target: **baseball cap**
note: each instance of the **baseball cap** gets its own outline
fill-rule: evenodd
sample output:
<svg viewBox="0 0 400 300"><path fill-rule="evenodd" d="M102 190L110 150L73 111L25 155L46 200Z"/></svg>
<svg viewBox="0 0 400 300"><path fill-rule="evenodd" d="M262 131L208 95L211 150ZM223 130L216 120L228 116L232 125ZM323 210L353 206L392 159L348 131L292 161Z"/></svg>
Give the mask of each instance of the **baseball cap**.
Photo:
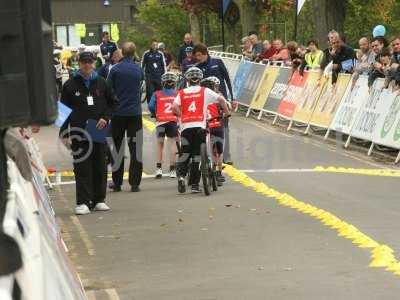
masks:
<svg viewBox="0 0 400 300"><path fill-rule="evenodd" d="M89 61L93 62L95 60L94 56L92 52L89 52L85 51L87 52L82 52L79 56L79 61L81 62L85 61Z"/></svg>
<svg viewBox="0 0 400 300"><path fill-rule="evenodd" d="M185 52L193 52L193 47L186 47Z"/></svg>

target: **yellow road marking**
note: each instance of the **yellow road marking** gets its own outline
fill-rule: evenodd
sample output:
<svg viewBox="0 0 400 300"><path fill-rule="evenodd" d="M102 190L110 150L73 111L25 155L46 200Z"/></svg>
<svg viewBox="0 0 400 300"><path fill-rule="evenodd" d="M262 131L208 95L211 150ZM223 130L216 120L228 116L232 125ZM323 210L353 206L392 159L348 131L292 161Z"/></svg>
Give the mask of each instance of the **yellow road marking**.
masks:
<svg viewBox="0 0 400 300"><path fill-rule="evenodd" d="M79 220L76 216L70 216L70 218L72 222L76 227L81 238L84 243L84 244L87 249L88 255L90 256L94 256L95 254L95 252L93 244L89 238L88 234L84 228L83 227Z"/></svg>
<svg viewBox="0 0 400 300"><path fill-rule="evenodd" d="M110 299L111 300L120 300L120 298L116 290L114 289L106 289L105 291L109 297Z"/></svg>
<svg viewBox="0 0 400 300"><path fill-rule="evenodd" d="M148 130L151 132L154 132L156 129L156 124L153 122L145 118L142 118L143 122L143 126Z"/></svg>
<svg viewBox="0 0 400 300"><path fill-rule="evenodd" d="M332 167L326 167L318 166L314 168L315 173L316 172L325 173L337 173L350 174L365 175L370 176L391 177L400 177L400 171L398 170L382 169L364 169L354 168L336 167L330 166Z"/></svg>
<svg viewBox="0 0 400 300"><path fill-rule="evenodd" d="M338 235L351 241L355 245L361 248L368 248L371 254L371 261L368 267L378 267L385 268L385 270L393 273L398 276L400 276L400 263L396 258L393 251L389 246L379 243L361 231L353 225L342 220L333 214L310 204L300 201L288 194L280 192L272 188L261 182L257 182L242 172L229 165L226 165L224 171L233 181L241 183L245 187L253 189L254 191L267 197L275 199L279 205L295 209L301 213L306 214L319 221L333 230L337 231Z"/></svg>

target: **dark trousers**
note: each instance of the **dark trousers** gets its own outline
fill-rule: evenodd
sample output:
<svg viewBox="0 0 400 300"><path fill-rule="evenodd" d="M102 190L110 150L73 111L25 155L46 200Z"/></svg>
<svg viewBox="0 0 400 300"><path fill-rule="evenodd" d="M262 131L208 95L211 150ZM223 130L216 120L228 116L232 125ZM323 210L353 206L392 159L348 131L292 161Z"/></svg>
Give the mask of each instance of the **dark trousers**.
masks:
<svg viewBox="0 0 400 300"><path fill-rule="evenodd" d="M188 165L191 158L192 160L189 184L197 184L200 182L200 178L201 174L199 169L200 159L200 148L201 144L206 142L206 135L205 131L201 128L189 128L182 131L181 136L181 143L180 152L177 164L177 172L178 176L186 177L188 170Z"/></svg>
<svg viewBox="0 0 400 300"><path fill-rule="evenodd" d="M142 115L138 116L113 116L111 123L111 131L114 144L113 155L114 161L112 178L115 186L121 186L123 183L125 146L126 142L125 137L125 132L128 139L128 145L130 154L129 177L129 184L132 186L139 186L141 182L143 169L142 153L143 149L143 136Z"/></svg>
<svg viewBox="0 0 400 300"><path fill-rule="evenodd" d="M151 79L149 78L145 80L146 84L146 96L147 102L148 104L154 92L158 90L161 90L162 86L161 85L161 80Z"/></svg>
<svg viewBox="0 0 400 300"><path fill-rule="evenodd" d="M74 155L74 171L76 183L76 195L77 205L85 204L89 207L94 207L97 203L104 202L106 196L107 174L106 157L107 145L99 143L90 143L87 141L73 141L72 148Z"/></svg>

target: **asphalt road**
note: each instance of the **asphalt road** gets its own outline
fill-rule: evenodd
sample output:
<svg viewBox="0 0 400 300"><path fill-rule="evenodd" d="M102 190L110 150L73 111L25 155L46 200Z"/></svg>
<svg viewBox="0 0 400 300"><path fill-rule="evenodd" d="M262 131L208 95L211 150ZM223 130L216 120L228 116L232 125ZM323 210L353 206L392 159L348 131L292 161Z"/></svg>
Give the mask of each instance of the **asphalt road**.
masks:
<svg viewBox="0 0 400 300"><path fill-rule="evenodd" d="M273 199L229 179L222 189L210 197L189 194L177 195L176 180L145 178L140 193L130 193L127 185L124 192L116 194L109 192L107 201L112 208L111 212L78 217L73 216L75 185L62 185L51 192L55 207L70 254L80 274L90 299L188 300L323 299L398 299L400 292L400 277L382 268L370 268L371 249L362 249L310 216L279 204ZM400 191L399 178L340 173L324 173L313 170L316 166L364 169L395 168L355 151L345 151L334 143L290 133L267 124L235 115L231 122L232 151L236 170L244 170L248 176L281 192L331 213L355 227L379 243L389 245L395 253L400 253L399 222L400 203L398 196ZM56 144L56 128L44 128L37 138L48 166L55 167L59 170L71 170L71 160ZM146 130L144 158L146 174L152 174L155 168L154 157L154 135Z"/></svg>

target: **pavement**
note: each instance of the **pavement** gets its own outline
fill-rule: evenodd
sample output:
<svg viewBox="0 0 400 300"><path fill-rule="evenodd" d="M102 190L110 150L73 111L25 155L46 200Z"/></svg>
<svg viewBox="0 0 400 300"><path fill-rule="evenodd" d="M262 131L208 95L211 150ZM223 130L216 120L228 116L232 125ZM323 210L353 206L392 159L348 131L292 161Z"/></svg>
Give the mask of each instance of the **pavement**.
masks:
<svg viewBox="0 0 400 300"><path fill-rule="evenodd" d="M128 184L121 193L108 192L107 201L112 208L111 212L78 217L74 215L75 187L71 184L57 186L51 193L57 217L72 259L81 277L89 299L189 300L328 299L398 299L400 292L400 276L381 268L370 268L372 249L361 248L309 215L283 205L273 197L257 192L243 182L233 180L227 175L227 181L223 188L210 196L177 193L176 180L165 178L158 180L145 176L140 193L130 193ZM325 141L318 137L307 137L295 132L288 132L267 122L260 122L237 114L231 121L232 152L235 172L241 170L250 178L305 203L330 213L351 225L380 245L388 245L396 254L400 252L400 241L398 237L400 202L398 198L400 187L397 176L381 176L377 169L398 169L388 161L364 155L367 150L343 150L341 142ZM43 128L36 139L40 145L47 166L66 171L72 168L70 157L57 146L55 127ZM153 133L145 130L144 172L151 175L155 169L155 150ZM317 166L348 168L340 173L318 171Z"/></svg>

